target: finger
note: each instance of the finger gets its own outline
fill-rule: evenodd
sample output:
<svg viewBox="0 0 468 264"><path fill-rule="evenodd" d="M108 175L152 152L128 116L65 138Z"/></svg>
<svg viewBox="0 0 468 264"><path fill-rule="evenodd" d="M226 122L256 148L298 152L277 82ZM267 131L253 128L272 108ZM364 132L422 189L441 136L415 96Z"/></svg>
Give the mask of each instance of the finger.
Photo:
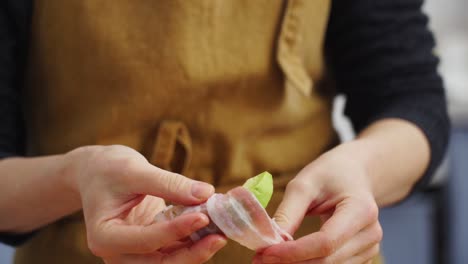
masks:
<svg viewBox="0 0 468 264"><path fill-rule="evenodd" d="M303 261L310 259L330 256L347 241L362 229L369 224L370 220L376 221L377 213L368 213L366 209L372 207L363 205L365 203L357 199L347 199L337 205L333 215L322 227L320 231L303 237L295 241L290 241L269 247L263 253L262 261L266 263L294 262Z"/></svg>
<svg viewBox="0 0 468 264"><path fill-rule="evenodd" d="M307 211L309 206L318 194L318 191L314 188L306 181L301 180L297 177L288 183L283 199L278 208L274 216L274 218L278 225L292 235L296 231L303 219Z"/></svg>
<svg viewBox="0 0 468 264"><path fill-rule="evenodd" d="M219 250L226 245L226 239L219 235L210 235L190 246L170 254L157 251L147 254L130 254L122 255L109 259L106 263L118 264L122 263L143 264L153 263L166 264L178 263L193 264L203 263L207 261Z"/></svg>
<svg viewBox="0 0 468 264"><path fill-rule="evenodd" d="M342 263L351 258L358 258L352 256L357 256L366 252L372 247L378 244L382 238L382 230L379 224L377 223L372 225L360 232L336 252L326 257L321 257L317 258L318 255L327 255L326 248L323 253L317 252L313 252L305 250L297 250L301 247L306 248L305 246L309 243L313 243L313 241L304 239L304 244L302 242L285 249L284 250L296 256L296 258L287 258L277 259L276 262L270 259L266 259L261 256L257 256L253 259L258 263L281 263L285 262L287 263L300 261L300 258L306 263ZM302 253L303 257L299 257ZM300 252L293 252L296 250ZM264 255L270 253L265 253Z"/></svg>
<svg viewBox="0 0 468 264"><path fill-rule="evenodd" d="M346 264L360 264L368 262L372 263L373 262L372 260L377 257L380 251L380 246L381 245L377 244L373 246L364 251L357 255L350 258L348 261L344 262Z"/></svg>
<svg viewBox="0 0 468 264"><path fill-rule="evenodd" d="M332 247L326 233L322 232L317 232L312 234L302 237L294 241L289 241L268 247L262 254L262 259L263 263L289 263L302 261L314 258L319 258L327 256L332 253Z"/></svg>
<svg viewBox="0 0 468 264"><path fill-rule="evenodd" d="M352 259L357 259L357 256L360 256L366 252L371 248L379 244L382 237L380 224L375 223L365 228L365 229L360 232L346 243L339 249L333 254L327 257L305 261L305 263L347 263Z"/></svg>
<svg viewBox="0 0 468 264"><path fill-rule="evenodd" d="M294 264L317 264L332 263L355 264L361 264L366 263L370 264L373 263L373 259L379 254L380 250L380 246L377 244L373 246L366 249L366 250L355 256L349 257L347 259L343 260L337 260L331 257L313 259L299 262L294 262ZM253 264L260 264L263 262L255 260Z"/></svg>
<svg viewBox="0 0 468 264"><path fill-rule="evenodd" d="M210 235L195 243L189 247L183 248L177 251L173 254L164 256L162 263L188 263L193 264L204 263L213 257L214 254L226 245L227 242L225 238L219 235Z"/></svg>
<svg viewBox="0 0 468 264"><path fill-rule="evenodd" d="M123 254L142 254L152 252L174 241L181 240L209 223L209 219L206 215L199 213L191 213L182 215L170 221L157 222L147 226L128 225L117 222L120 220L112 220L105 223L98 231L88 233L88 243L90 248L95 255L102 256L112 255L116 253Z"/></svg>
<svg viewBox="0 0 468 264"><path fill-rule="evenodd" d="M344 200L337 205L333 214L322 226L320 230L326 233L334 249L337 249L357 233L370 224L378 220L378 210L377 206L372 198L358 198L354 197L352 198L348 198Z"/></svg>
<svg viewBox="0 0 468 264"><path fill-rule="evenodd" d="M147 194L155 196L181 204L188 205L201 203L210 197L214 192L214 187L211 185L206 183L193 180L179 174L170 172L153 166L145 166L145 169L136 169L139 173L139 177L130 183L134 189L133 192L137 192L143 194Z"/></svg>
<svg viewBox="0 0 468 264"><path fill-rule="evenodd" d="M375 245L379 243L382 239L383 234L382 233L382 229L379 223L375 221L375 223L367 227L360 232L346 243L331 256L335 263L337 262L340 263L348 259L352 256L357 255Z"/></svg>
<svg viewBox="0 0 468 264"><path fill-rule="evenodd" d="M190 238L189 237L178 241L173 242L159 249L158 251L165 254L170 254L185 247L188 247L194 244Z"/></svg>

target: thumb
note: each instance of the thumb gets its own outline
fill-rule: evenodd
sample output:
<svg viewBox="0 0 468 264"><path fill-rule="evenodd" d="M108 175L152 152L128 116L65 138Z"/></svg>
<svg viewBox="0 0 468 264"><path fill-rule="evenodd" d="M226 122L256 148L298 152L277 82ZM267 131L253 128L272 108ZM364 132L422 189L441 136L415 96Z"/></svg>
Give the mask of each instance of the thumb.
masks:
<svg viewBox="0 0 468 264"><path fill-rule="evenodd" d="M151 165L148 169L141 173L137 180L133 182L134 192L156 196L179 204L188 205L201 203L207 200L214 192L214 187L207 183L193 180L179 174L171 172L152 166Z"/></svg>
<svg viewBox="0 0 468 264"><path fill-rule="evenodd" d="M296 178L288 183L283 199L278 208L274 216L275 220L280 227L292 235L297 230L306 214L313 198L315 197L313 188L308 184Z"/></svg>

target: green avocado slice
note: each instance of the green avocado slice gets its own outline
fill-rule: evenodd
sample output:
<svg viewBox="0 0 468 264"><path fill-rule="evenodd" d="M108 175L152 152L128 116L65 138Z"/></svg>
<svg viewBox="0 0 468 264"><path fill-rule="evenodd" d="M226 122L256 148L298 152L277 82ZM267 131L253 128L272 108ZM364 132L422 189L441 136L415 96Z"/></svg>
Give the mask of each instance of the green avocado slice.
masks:
<svg viewBox="0 0 468 264"><path fill-rule="evenodd" d="M257 199L264 208L266 208L272 196L273 192L273 180L272 175L268 172L264 172L249 179L244 183L243 187L249 190Z"/></svg>

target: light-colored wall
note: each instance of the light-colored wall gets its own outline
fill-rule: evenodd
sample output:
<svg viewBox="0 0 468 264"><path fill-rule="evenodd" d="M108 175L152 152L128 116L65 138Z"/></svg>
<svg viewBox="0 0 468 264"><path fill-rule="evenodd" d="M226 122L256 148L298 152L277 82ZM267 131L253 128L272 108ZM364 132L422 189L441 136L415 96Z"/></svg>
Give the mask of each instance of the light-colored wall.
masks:
<svg viewBox="0 0 468 264"><path fill-rule="evenodd" d="M431 19L430 25L436 35L437 45L436 52L441 58L441 64L440 71L444 78L449 104L449 109L450 115L456 126L468 127L468 18L465 14L468 9L468 1L464 0L427 0L425 8Z"/></svg>
<svg viewBox="0 0 468 264"><path fill-rule="evenodd" d="M0 263L3 264L8 264L12 263L12 261L13 249L9 247L5 246L1 244L0 245Z"/></svg>

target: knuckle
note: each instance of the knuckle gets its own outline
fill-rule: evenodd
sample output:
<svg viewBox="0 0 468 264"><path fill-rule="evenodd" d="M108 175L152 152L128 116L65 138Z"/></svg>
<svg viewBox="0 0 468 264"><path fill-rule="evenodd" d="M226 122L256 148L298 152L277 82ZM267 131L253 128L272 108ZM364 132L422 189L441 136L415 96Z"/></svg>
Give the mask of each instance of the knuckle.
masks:
<svg viewBox="0 0 468 264"><path fill-rule="evenodd" d="M103 152L110 153L121 153L134 154L138 153L137 151L129 147L123 145L115 144L113 145L102 146L102 148Z"/></svg>
<svg viewBox="0 0 468 264"><path fill-rule="evenodd" d="M321 240L320 243L320 250L321 256L326 257L330 256L335 252L336 248L336 241L333 240L328 237L329 236L324 235Z"/></svg>
<svg viewBox="0 0 468 264"><path fill-rule="evenodd" d="M296 187L297 189L298 185L300 185L298 180L297 179L293 179L287 183L286 187L286 191L292 191L296 190Z"/></svg>
<svg viewBox="0 0 468 264"><path fill-rule="evenodd" d="M366 219L370 222L379 220L378 219L379 209L375 202L371 202L367 203L364 203L363 211L365 219Z"/></svg>
<svg viewBox="0 0 468 264"><path fill-rule="evenodd" d="M287 224L291 223L290 222L290 219L287 214L283 210L279 209L275 214L274 219L276 223Z"/></svg>
<svg viewBox="0 0 468 264"><path fill-rule="evenodd" d="M191 225L186 222L184 223L178 222L174 222L170 227L173 234L177 239L180 239L188 236L191 232Z"/></svg>
<svg viewBox="0 0 468 264"><path fill-rule="evenodd" d="M98 153L102 150L102 146L93 146L87 145L89 146L82 146L75 149L70 152L70 153L87 156L93 155L94 153Z"/></svg>
<svg viewBox="0 0 468 264"><path fill-rule="evenodd" d="M188 185L188 182L184 177L164 171L160 172L161 181L164 185L165 183L166 190L167 190L173 193L179 193L183 192L187 189Z"/></svg>
<svg viewBox="0 0 468 264"><path fill-rule="evenodd" d="M383 238L383 230L380 224L378 222L375 227L374 234L374 238L373 242L377 242L376 243L380 242Z"/></svg>
<svg viewBox="0 0 468 264"><path fill-rule="evenodd" d="M141 166L142 161L146 159L137 151L125 146L117 145L112 145L108 146L100 146L94 155L95 159L100 161L104 163L110 169L133 169L137 167L133 165L137 165Z"/></svg>
<svg viewBox="0 0 468 264"><path fill-rule="evenodd" d="M141 166L141 161L132 157L124 156L119 156L115 157L109 157L104 161L103 168L103 172L104 176L111 177L115 177L117 176L122 178L123 180L132 178Z"/></svg>
<svg viewBox="0 0 468 264"><path fill-rule="evenodd" d="M297 192L302 194L310 192L311 188L309 183L298 179L293 179L288 183L286 187L286 191L291 192Z"/></svg>

